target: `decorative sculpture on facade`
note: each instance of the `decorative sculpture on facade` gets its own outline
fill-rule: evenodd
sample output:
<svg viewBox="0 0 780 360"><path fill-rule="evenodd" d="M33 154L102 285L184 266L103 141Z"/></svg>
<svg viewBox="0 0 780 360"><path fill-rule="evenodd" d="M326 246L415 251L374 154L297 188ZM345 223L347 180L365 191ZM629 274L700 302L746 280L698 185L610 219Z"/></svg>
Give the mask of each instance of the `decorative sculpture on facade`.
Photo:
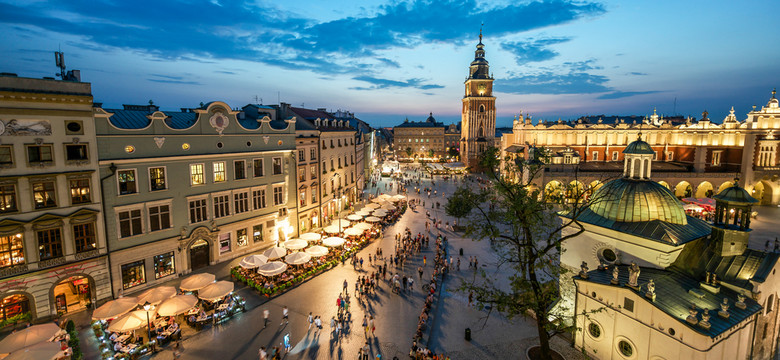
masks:
<svg viewBox="0 0 780 360"><path fill-rule="evenodd" d="M718 313L719 316L725 319L728 319L730 315L728 312L730 306L728 303L728 298L724 297L723 301L720 305L721 310Z"/></svg>
<svg viewBox="0 0 780 360"><path fill-rule="evenodd" d="M589 268L588 267L587 262L583 261L581 265L580 264L581 271L579 272L579 276L584 279L587 279L588 277L588 272Z"/></svg>
<svg viewBox="0 0 780 360"><path fill-rule="evenodd" d="M655 288L655 284L653 279L650 279L648 284L647 285L648 290L645 295L645 296L653 301L655 301L656 297Z"/></svg>
<svg viewBox="0 0 780 360"><path fill-rule="evenodd" d="M641 271L639 266L634 262L632 262L629 268L629 277L627 285L637 290L639 289L638 279Z"/></svg>

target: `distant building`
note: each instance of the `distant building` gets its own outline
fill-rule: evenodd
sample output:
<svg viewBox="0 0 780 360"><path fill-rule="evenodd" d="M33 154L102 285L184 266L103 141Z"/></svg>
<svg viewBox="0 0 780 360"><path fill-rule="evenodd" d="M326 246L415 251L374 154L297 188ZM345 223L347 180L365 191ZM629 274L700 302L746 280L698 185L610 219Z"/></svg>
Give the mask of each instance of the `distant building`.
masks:
<svg viewBox="0 0 780 360"><path fill-rule="evenodd" d="M485 57L485 51L482 42L482 34L480 29L479 41L475 55L475 59L470 63L469 74L465 81L465 94L462 100L462 111L460 156L465 165L475 171L479 171L478 162L479 155L487 149L496 145L495 140L496 116L495 98L492 94L493 78L489 71L489 65Z"/></svg>
<svg viewBox="0 0 780 360"><path fill-rule="evenodd" d="M410 160L421 159L425 159L429 161L434 161L446 157L449 148L446 144L445 139L445 126L442 122L437 122L431 113L429 117L424 121L419 122L411 121L407 118L403 123L393 127L393 146L396 156L400 159L406 159Z"/></svg>
<svg viewBox="0 0 780 360"><path fill-rule="evenodd" d="M106 220L115 295L131 293L183 275L202 267L226 261L273 245L297 235L296 192L296 119L279 120L275 108L249 105L241 109L231 109L225 102L215 101L196 108L179 111L162 111L155 105L126 105L121 109L95 108L94 118L99 148L100 170L106 206L109 211Z"/></svg>
<svg viewBox="0 0 780 360"><path fill-rule="evenodd" d="M12 320L28 314L33 321L42 321L54 316L82 311L111 296L111 288L98 163L98 147L92 115L93 98L90 84L79 81L77 71L71 71L65 80L23 78L7 74L0 76L0 320Z"/></svg>

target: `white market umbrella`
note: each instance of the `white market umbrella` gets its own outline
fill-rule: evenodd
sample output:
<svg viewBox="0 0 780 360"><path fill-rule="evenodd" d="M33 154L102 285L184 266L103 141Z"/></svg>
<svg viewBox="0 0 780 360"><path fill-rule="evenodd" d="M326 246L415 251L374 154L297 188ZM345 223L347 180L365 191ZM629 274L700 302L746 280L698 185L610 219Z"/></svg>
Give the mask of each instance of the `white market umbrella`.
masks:
<svg viewBox="0 0 780 360"><path fill-rule="evenodd" d="M688 203L683 205L683 209L686 210L699 211L703 210L703 207L690 203Z"/></svg>
<svg viewBox="0 0 780 360"><path fill-rule="evenodd" d="M371 209L365 209L355 212L355 215L358 215L363 217L368 216L371 214Z"/></svg>
<svg viewBox="0 0 780 360"><path fill-rule="evenodd" d="M217 281L199 290L198 295L200 299L208 301L215 301L222 298L227 295L231 293L234 289L234 283L229 281Z"/></svg>
<svg viewBox="0 0 780 360"><path fill-rule="evenodd" d="M362 220L363 216L359 215L356 212L355 214L351 214L346 217L347 220L354 221L358 221Z"/></svg>
<svg viewBox="0 0 780 360"><path fill-rule="evenodd" d="M137 304L142 305L147 302L154 305L158 304L166 299L170 298L176 294L176 288L172 286L159 286L145 291L138 296Z"/></svg>
<svg viewBox="0 0 780 360"><path fill-rule="evenodd" d="M61 355L62 351L59 342L41 342L15 351L3 359L6 360L52 360L56 358L56 356Z"/></svg>
<svg viewBox="0 0 780 360"><path fill-rule="evenodd" d="M381 219L377 217L373 216L366 218L365 221L370 222L377 222L381 221Z"/></svg>
<svg viewBox="0 0 780 360"><path fill-rule="evenodd" d="M261 265L267 263L268 259L265 255L259 254L253 254L255 255L250 255L244 258L240 261L239 266L246 269L252 269L256 268Z"/></svg>
<svg viewBox="0 0 780 360"><path fill-rule="evenodd" d="M198 299L193 295L177 295L164 301L160 305L157 309L157 313L161 316L175 316L186 312L193 307L198 303Z"/></svg>
<svg viewBox="0 0 780 360"><path fill-rule="evenodd" d="M34 325L10 334L1 341L0 342L0 354L4 354L11 353L23 348L47 341L60 331L60 327L53 323L45 323L47 324Z"/></svg>
<svg viewBox="0 0 780 360"><path fill-rule="evenodd" d="M387 205L383 205L381 209L389 210L391 211L396 209L396 207L394 205L390 204L385 204Z"/></svg>
<svg viewBox="0 0 780 360"><path fill-rule="evenodd" d="M284 242L284 247L291 250L299 250L304 248L308 246L308 242L306 240L298 239L292 239Z"/></svg>
<svg viewBox="0 0 780 360"><path fill-rule="evenodd" d="M94 311L92 317L95 320L105 320L117 317L126 313L134 309L138 304L136 297L122 297L105 303Z"/></svg>
<svg viewBox="0 0 780 360"><path fill-rule="evenodd" d="M182 291L195 291L200 289L215 281L215 275L208 273L201 273L197 274L191 275L183 280L179 286Z"/></svg>
<svg viewBox="0 0 780 360"><path fill-rule="evenodd" d="M308 241L316 241L320 240L322 236L320 234L316 233L305 233L300 236L301 239Z"/></svg>
<svg viewBox="0 0 780 360"><path fill-rule="evenodd" d="M397 195L396 195L393 197L397 200L405 200L407 196L399 194Z"/></svg>
<svg viewBox="0 0 780 360"><path fill-rule="evenodd" d="M264 276L271 276L280 274L286 270L288 266L284 263L279 261L273 261L268 263L267 263L258 267L257 272Z"/></svg>
<svg viewBox="0 0 780 360"><path fill-rule="evenodd" d="M365 206L366 209L375 209L380 207L381 205L374 203L370 203ZM376 200L375 198L374 200Z"/></svg>
<svg viewBox="0 0 780 360"><path fill-rule="evenodd" d="M325 247L317 245L309 247L305 251L305 252L314 257L319 257L324 256L328 254L328 249Z"/></svg>
<svg viewBox="0 0 780 360"><path fill-rule="evenodd" d="M114 332L127 332L146 327L148 324L145 310L137 310L124 315L120 318L113 320L109 326L107 331ZM153 321L156 310L149 311L149 319Z"/></svg>
<svg viewBox="0 0 780 360"><path fill-rule="evenodd" d="M380 204L386 202L386 200L385 199L381 197L377 197L372 200L373 203L378 203Z"/></svg>
<svg viewBox="0 0 780 360"><path fill-rule="evenodd" d="M368 223L364 222L362 222L352 226L353 229L358 229L367 230L372 228L372 225Z"/></svg>
<svg viewBox="0 0 780 360"><path fill-rule="evenodd" d="M342 246L346 241L345 239L338 237L330 237L323 240L323 245L330 247L335 247Z"/></svg>
<svg viewBox="0 0 780 360"><path fill-rule="evenodd" d="M311 255L305 252L296 252L285 257L285 262L292 265L299 265L304 264L311 260Z"/></svg>
<svg viewBox="0 0 780 360"><path fill-rule="evenodd" d="M383 211L374 211L374 213L372 215L376 217L383 217L387 215L388 214L386 210L381 210Z"/></svg>
<svg viewBox="0 0 780 360"><path fill-rule="evenodd" d="M279 247L278 246L270 248L263 253L269 260L272 260L280 258L286 255L287 253L287 249L283 247Z"/></svg>
<svg viewBox="0 0 780 360"><path fill-rule="evenodd" d="M329 234L338 234L340 231L339 227L331 225L324 228L323 227L323 231Z"/></svg>
<svg viewBox="0 0 780 360"><path fill-rule="evenodd" d="M357 236L362 235L365 230L366 229L351 228L344 231L344 233L345 236Z"/></svg>
<svg viewBox="0 0 780 360"><path fill-rule="evenodd" d="M392 196L388 194L382 193L384 194L379 195L379 197L385 199L389 199L393 197L394 196Z"/></svg>
<svg viewBox="0 0 780 360"><path fill-rule="evenodd" d="M351 225L350 221L343 219L337 219L332 222L330 226L333 226L338 227L340 223L340 225L342 229L349 227Z"/></svg>

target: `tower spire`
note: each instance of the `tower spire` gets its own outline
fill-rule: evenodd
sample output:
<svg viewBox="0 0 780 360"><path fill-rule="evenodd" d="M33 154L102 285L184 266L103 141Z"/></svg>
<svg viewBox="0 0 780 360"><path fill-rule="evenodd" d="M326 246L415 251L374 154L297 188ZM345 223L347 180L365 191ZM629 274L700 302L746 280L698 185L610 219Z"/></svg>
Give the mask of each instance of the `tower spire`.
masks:
<svg viewBox="0 0 780 360"><path fill-rule="evenodd" d="M482 43L482 28L483 30L484 23L482 23L480 27L479 39L479 43Z"/></svg>

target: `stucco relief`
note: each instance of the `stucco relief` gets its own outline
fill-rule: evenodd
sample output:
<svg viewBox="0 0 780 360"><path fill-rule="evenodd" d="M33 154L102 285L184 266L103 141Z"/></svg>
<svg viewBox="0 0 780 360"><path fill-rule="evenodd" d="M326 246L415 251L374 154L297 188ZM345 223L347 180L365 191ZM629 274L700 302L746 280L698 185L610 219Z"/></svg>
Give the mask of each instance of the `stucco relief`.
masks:
<svg viewBox="0 0 780 360"><path fill-rule="evenodd" d="M51 135L51 123L47 120L23 120L13 119L4 123L0 128L4 129L4 131L0 131L0 135L17 136L30 136ZM2 123L1 119L0 123Z"/></svg>

